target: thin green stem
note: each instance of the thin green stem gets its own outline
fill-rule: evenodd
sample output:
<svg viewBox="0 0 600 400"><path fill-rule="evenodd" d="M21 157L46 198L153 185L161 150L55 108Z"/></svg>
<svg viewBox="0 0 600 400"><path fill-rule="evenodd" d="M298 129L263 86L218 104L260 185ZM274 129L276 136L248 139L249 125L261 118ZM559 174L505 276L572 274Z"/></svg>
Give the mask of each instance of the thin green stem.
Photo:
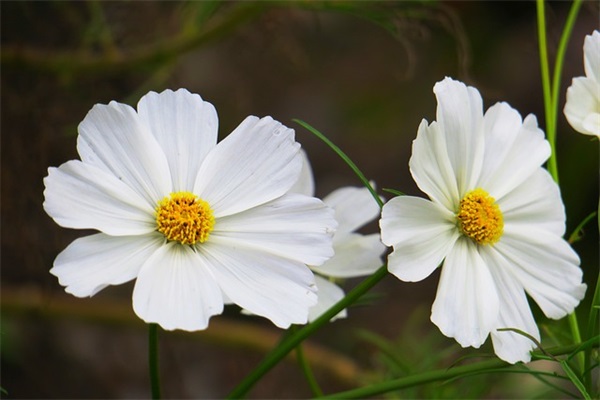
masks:
<svg viewBox="0 0 600 400"><path fill-rule="evenodd" d="M581 335L577 318L575 310L574 312L568 315L568 320L571 331L572 336L575 343L582 343ZM579 352L576 357L578 366L581 373L585 370L585 356L583 352Z"/></svg>
<svg viewBox="0 0 600 400"><path fill-rule="evenodd" d="M498 368L509 368L513 366L499 359L493 359L447 369L442 369L415 374L409 376L351 390L328 395L322 398L365 398L379 395L398 390L421 385L429 383L464 377L475 374L487 372L500 372ZM578 344L574 344L546 350L554 356L558 356L568 354L577 349ZM534 356L541 353L534 351ZM598 344L596 341L595 345L597 348Z"/></svg>
<svg viewBox="0 0 600 400"><path fill-rule="evenodd" d="M544 0L536 0L538 36L540 61L542 84L546 126L546 131L547 139L551 147L551 154L548 160L547 167L554 180L558 183L558 171L556 157L555 130L554 123L555 119L552 109L552 95L549 65L547 50L546 28L545 15L545 4Z"/></svg>
<svg viewBox="0 0 600 400"><path fill-rule="evenodd" d="M324 395L313 373L309 363L304 354L303 348L301 342L296 348L297 359L309 386L312 392L314 397L320 397Z"/></svg>
<svg viewBox="0 0 600 400"><path fill-rule="evenodd" d="M600 272L597 276L597 280L593 297L590 307L589 319L588 323L587 338L590 339L598 334L598 323L597 319L598 315L598 307L600 307ZM592 349L587 349L583 352L585 357L584 362L585 367L584 374L584 383L588 392L591 392L593 384L592 379Z"/></svg>
<svg viewBox="0 0 600 400"><path fill-rule="evenodd" d="M385 264L372 275L365 279L353 289L342 299L334 305L313 322L303 327L293 334L286 340L283 341L266 356L258 366L239 383L229 395L228 398L242 398L254 385L261 378L291 351L295 349L299 344L341 311L356 301L380 281L387 275L387 266Z"/></svg>
<svg viewBox="0 0 600 400"><path fill-rule="evenodd" d="M596 217L597 213L596 211L595 211L591 213L583 220L578 225L573 231L569 237L568 241L571 245L572 244L580 240L583 236L583 231L586 224Z"/></svg>
<svg viewBox="0 0 600 400"><path fill-rule="evenodd" d="M578 374L571 368L566 360L560 360L560 364L563 370L569 378L573 384L578 390L581 394L585 400L591 400L591 397L587 391L584 384L581 381ZM576 353L579 355L580 353Z"/></svg>
<svg viewBox="0 0 600 400"><path fill-rule="evenodd" d="M551 84L547 49L545 11L545 4L544 0L536 0L537 11L538 35L543 92L544 96L544 102L547 139L551 148L551 154L547 164L548 170L557 184L559 183L556 148L556 132L558 109L558 101L560 85L560 77L565 54L568 41L581 4L580 0L574 1L568 16L561 38L554 67L553 80ZM577 343L581 343L581 336L576 314L574 311L568 317L569 324L573 340ZM580 370L584 372L585 366L585 358L583 354L578 354L577 358Z"/></svg>
<svg viewBox="0 0 600 400"><path fill-rule="evenodd" d="M554 68L554 73L552 85L552 102L554 139L556 139L557 129L559 94L562 71L566 50L581 4L581 0L575 0L572 5L563 30L556 57ZM575 311L568 316L568 318L573 338L576 343L581 343L582 340L576 313ZM577 361L581 372L585 371L585 356L583 352L577 353ZM558 184L558 174L555 179ZM554 145L554 152L556 147Z"/></svg>
<svg viewBox="0 0 600 400"><path fill-rule="evenodd" d="M373 197L378 204L381 209L383 206L383 202L382 200L371 185L369 181L352 160L337 146L332 142L323 134L309 124L301 120L297 119L292 120L297 123L312 133L328 145L334 152L340 156L359 178L363 184L370 192Z"/></svg>
<svg viewBox="0 0 600 400"><path fill-rule="evenodd" d="M557 51L553 74L552 89L552 102L551 107L553 111L553 129L554 139L556 138L557 130L558 106L560 94L561 82L561 78L564 60L567 47L582 2L581 0L574 0L568 15L561 37Z"/></svg>
<svg viewBox="0 0 600 400"><path fill-rule="evenodd" d="M158 361L158 325L155 323L149 323L149 371L150 375L151 389L152 399L160 399L161 397L160 383Z"/></svg>

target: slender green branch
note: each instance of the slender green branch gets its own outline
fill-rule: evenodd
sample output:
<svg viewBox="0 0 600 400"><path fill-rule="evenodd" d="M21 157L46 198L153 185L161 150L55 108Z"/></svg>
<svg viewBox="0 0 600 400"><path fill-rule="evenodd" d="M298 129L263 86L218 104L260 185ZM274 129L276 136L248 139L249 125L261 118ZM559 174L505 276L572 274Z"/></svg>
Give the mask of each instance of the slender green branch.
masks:
<svg viewBox="0 0 600 400"><path fill-rule="evenodd" d="M575 387L577 388L584 398L586 400L591 400L591 397L587 391L584 385L579 378L578 374L571 368L566 360L561 360L559 363L566 374ZM580 354L582 353L577 353Z"/></svg>
<svg viewBox="0 0 600 400"><path fill-rule="evenodd" d="M600 273L598 273L593 298L590 307L587 335L588 340L597 335L599 331L597 317L598 319L598 307L600 307ZM592 349L588 348L584 352L585 357L584 362L585 368L584 373L584 382L588 391L592 390L593 381L592 376Z"/></svg>
<svg viewBox="0 0 600 400"><path fill-rule="evenodd" d="M554 73L552 87L552 103L553 119L554 139L556 139L557 129L558 108L560 84L563 63L568 42L581 5L581 0L575 0L572 5L563 30L557 53L554 69ZM568 319L574 341L580 343L582 339L576 313L575 311L568 316ZM585 353L577 353L577 360L581 373L585 370ZM558 174L555 179L558 183Z"/></svg>
<svg viewBox="0 0 600 400"><path fill-rule="evenodd" d="M152 399L160 399L161 397L160 383L158 361L158 325L155 323L151 323L148 325L149 329L149 368L151 388Z"/></svg>
<svg viewBox="0 0 600 400"><path fill-rule="evenodd" d="M309 124L301 120L297 119L292 120L297 123L312 133L324 142L337 154L342 158L358 177L366 188L368 189L375 200L378 204L380 208L383 207L383 202L375 190L371 185L368 180L356 165L341 149L332 142L323 134Z"/></svg>
<svg viewBox="0 0 600 400"><path fill-rule="evenodd" d="M568 377L561 375L553 371L543 371L530 369L524 364L519 364L523 369L501 368L494 370L488 370L474 373L455 378L444 383L447 383L456 380L468 377L479 375L492 373L517 374L525 374L531 376L545 385L552 388L557 391L564 394L570 398L576 398L577 395L560 386L563 382L559 381L569 381ZM544 377L553 378L559 380L557 385Z"/></svg>
<svg viewBox="0 0 600 400"><path fill-rule="evenodd" d="M312 392L314 397L320 397L324 395L313 373L309 363L305 356L303 350L301 342L296 348L297 359L309 386Z"/></svg>
<svg viewBox="0 0 600 400"><path fill-rule="evenodd" d="M555 138L557 133L557 120L559 112L558 107L560 94L562 69L568 43L582 2L581 0L574 0L567 18L561 37L557 51L553 74L552 89L552 102L551 106L554 118L553 124Z"/></svg>
<svg viewBox="0 0 600 400"><path fill-rule="evenodd" d="M545 4L544 0L536 0L537 12L538 34L542 80L545 114L547 139L551 147L551 154L548 160L548 170L557 184L559 183L556 148L556 133L558 109L558 101L560 85L560 77L565 54L568 41L581 4L580 0L574 1L567 19L561 38L554 67L553 81L551 85L547 48L545 14ZM581 343L581 334L575 311L568 315L568 320L574 342ZM585 366L585 359L584 354L578 354L577 358L580 370L584 372Z"/></svg>
<svg viewBox="0 0 600 400"><path fill-rule="evenodd" d="M546 126L546 131L547 139L551 147L551 153L547 167L554 180L558 183L558 173L556 156L555 129L554 123L555 119L552 109L552 94L550 78L550 73L547 48L545 12L545 4L544 0L536 0L538 36L540 61L542 84Z"/></svg>
<svg viewBox="0 0 600 400"><path fill-rule="evenodd" d="M351 305L380 281L387 275L387 266L385 264L372 275L365 279L353 289L342 299L334 305L313 322L303 327L293 334L270 352L254 370L243 379L233 391L229 394L228 398L241 398L253 387L255 383L299 344L341 311Z"/></svg>
<svg viewBox="0 0 600 400"><path fill-rule="evenodd" d="M597 214L597 213L598 212L594 211L585 218L584 219L573 231L568 240L569 243L572 244L580 240L583 236L583 230L586 224L592 220Z"/></svg>
<svg viewBox="0 0 600 400"><path fill-rule="evenodd" d="M499 372L499 368L509 368L513 366L499 359L492 359L452 368L429 371L400 378L347 391L335 393L322 398L366 398L406 388L413 387L429 383L448 380L486 372ZM571 353L580 345L577 344L547 349L554 357ZM541 353L537 352L533 352L534 357ZM598 348L598 342L597 340L594 347Z"/></svg>

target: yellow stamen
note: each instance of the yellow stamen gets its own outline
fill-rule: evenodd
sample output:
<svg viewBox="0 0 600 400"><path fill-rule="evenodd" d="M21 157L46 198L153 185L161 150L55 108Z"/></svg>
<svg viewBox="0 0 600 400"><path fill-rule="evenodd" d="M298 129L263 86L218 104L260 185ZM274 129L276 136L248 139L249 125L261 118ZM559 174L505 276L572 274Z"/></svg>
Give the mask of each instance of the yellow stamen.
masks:
<svg viewBox="0 0 600 400"><path fill-rule="evenodd" d="M183 244L191 245L197 243L204 243L208 238L213 229L215 221L212 211L208 203L190 192L175 192L160 201L156 209L157 230L165 235L168 240L177 241Z"/></svg>
<svg viewBox="0 0 600 400"><path fill-rule="evenodd" d="M488 194L485 190L478 188L466 194L460 203L460 207L457 216L458 222L463 234L470 238L478 244L483 245L494 244L499 240L503 233L503 216L499 206L495 203L495 199Z"/></svg>

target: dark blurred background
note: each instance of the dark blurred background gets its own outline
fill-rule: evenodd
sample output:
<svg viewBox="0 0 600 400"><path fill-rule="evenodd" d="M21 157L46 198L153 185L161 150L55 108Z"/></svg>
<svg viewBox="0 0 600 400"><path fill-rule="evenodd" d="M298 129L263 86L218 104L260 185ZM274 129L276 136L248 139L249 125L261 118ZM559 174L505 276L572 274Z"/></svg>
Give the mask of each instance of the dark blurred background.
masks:
<svg viewBox="0 0 600 400"><path fill-rule="evenodd" d="M68 297L49 271L56 255L83 232L59 228L43 211L43 180L48 168L78 157L75 148L78 124L94 104L115 100L134 105L145 92L184 87L216 105L222 138L248 115L270 115L296 130L296 138L306 148L315 170L319 197L342 185L360 185L350 169L324 144L292 121L295 117L312 124L342 148L379 188L391 188L421 196L408 172L411 144L421 119L435 120L434 83L450 75L480 89L486 109L498 101L506 101L524 115L534 113L544 128L543 108L534 2L413 2L401 1L369 2L307 1L273 2L1 1L1 199L2 203L1 292L1 384L4 398L148 398L146 327L131 310L131 284L107 288L91 299ZM439 272L421 283L408 284L388 276L343 320L329 324L304 345L319 382L328 393L414 371L446 367L463 354L489 354L492 346L462 352L454 341L444 338L428 319ZM177 398L219 398L227 394L261 359L282 333L265 320L241 316L233 308L212 319L208 331L196 333L161 333L161 369L165 396ZM571 129L560 111L558 123L558 157L561 186L568 215L568 234L598 206L598 142ZM391 395L404 397L511 397L541 390L536 379L503 376L499 379L480 378ZM249 395L256 398L294 398L311 396L302 374L293 360L286 360L269 373ZM583 39L598 27L598 2L584 2L565 59L560 110L572 76L583 76ZM585 279L592 288L598 272L598 232L593 221L574 247L581 256ZM547 3L549 53L553 60L570 2ZM406 359L407 371L398 371L381 352L385 344ZM580 308L584 329L591 293ZM541 327L565 325L538 316ZM559 392L546 392L547 397L565 397ZM349 280L344 287L349 289L360 280ZM520 379L518 388L506 381ZM377 230L375 222L366 231Z"/></svg>

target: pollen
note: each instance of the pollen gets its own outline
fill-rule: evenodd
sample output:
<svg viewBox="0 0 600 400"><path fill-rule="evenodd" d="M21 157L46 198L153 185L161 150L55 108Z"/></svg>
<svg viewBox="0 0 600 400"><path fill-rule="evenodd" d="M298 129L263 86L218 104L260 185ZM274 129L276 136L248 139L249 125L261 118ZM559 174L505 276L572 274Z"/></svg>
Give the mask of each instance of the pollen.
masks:
<svg viewBox="0 0 600 400"><path fill-rule="evenodd" d="M156 214L157 230L163 234L168 240L180 242L181 244L192 245L198 243L204 243L208 238L214 227L215 221L212 210L207 202L192 193L186 192L176 192L171 194L160 201L156 209Z"/></svg>
<svg viewBox="0 0 600 400"><path fill-rule="evenodd" d="M460 202L460 207L457 216L458 223L462 233L478 244L483 245L495 244L503 234L503 216L501 211L494 198L489 195L485 190L479 188L472 191L468 192Z"/></svg>

